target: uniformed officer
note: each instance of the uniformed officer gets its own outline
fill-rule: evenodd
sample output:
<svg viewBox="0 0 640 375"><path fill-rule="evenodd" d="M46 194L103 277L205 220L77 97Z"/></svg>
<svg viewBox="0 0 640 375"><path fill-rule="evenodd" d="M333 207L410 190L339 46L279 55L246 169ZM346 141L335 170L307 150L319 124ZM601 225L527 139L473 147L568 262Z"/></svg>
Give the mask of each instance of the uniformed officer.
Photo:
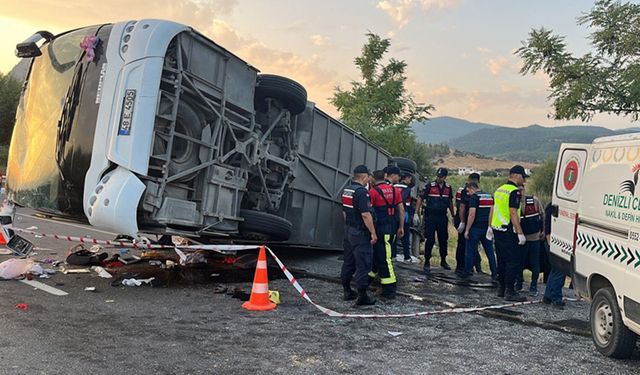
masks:
<svg viewBox="0 0 640 375"><path fill-rule="evenodd" d="M478 243L481 242L488 260L491 272L492 280L497 279L497 269L495 256L492 241L485 237L489 227L489 221L493 207L494 201L492 195L481 190L476 182L469 182L466 187L469 196L467 222L466 228L464 234L466 241L466 257L464 263L464 270L461 276L465 278L470 277L475 261L478 256Z"/></svg>
<svg viewBox="0 0 640 375"><path fill-rule="evenodd" d="M375 182L369 191L374 212L376 218L375 225L378 240L374 246L373 253L373 264L371 276L373 277L378 276L383 289L382 296L388 299L394 299L396 295L396 279L391 259L392 249L396 233L398 238L402 238L404 234L404 221L398 222L397 217L404 217L404 209L401 195L401 191L385 181L385 173L382 171L375 171L374 176Z"/></svg>
<svg viewBox="0 0 640 375"><path fill-rule="evenodd" d="M368 191L364 186L368 182L369 176L368 167L359 164L354 170L354 175L351 185L344 189L342 194L343 216L345 222L343 246L344 250L344 262L342 266L341 275L344 291L344 300L352 300L357 298L356 305L373 305L376 301L367 295L368 281L368 274L371 270L372 265L373 245L377 243L377 239L372 212L372 208ZM353 292L350 284L354 274L358 293Z"/></svg>
<svg viewBox="0 0 640 375"><path fill-rule="evenodd" d="M521 226L526 239L524 260L524 264L528 264L528 266L531 271L531 282L529 288L529 297L536 297L538 296L537 284L540 272L541 248L541 242L544 238L544 210L538 198L532 195L526 195L524 189L521 191L524 195L522 209ZM522 290L523 282L523 275L520 271L517 277L516 286L516 290Z"/></svg>
<svg viewBox="0 0 640 375"><path fill-rule="evenodd" d="M400 182L401 176L401 170L396 165L390 165L383 169L384 173L384 180L390 185L396 187L395 192L400 194L402 197L402 189L395 186ZM400 221L404 221L402 217L399 216L401 211L395 209L395 216L393 222L393 226L390 242L392 246L392 259L394 259L396 255L396 245L395 247L396 240L401 237L396 235L401 225ZM404 229L404 223L403 226Z"/></svg>
<svg viewBox="0 0 640 375"><path fill-rule="evenodd" d="M461 276L463 275L465 268L466 240L464 234L467 224L469 208L469 199L470 195L466 189L468 184L472 182L479 184L480 179L480 175L474 172L469 175L464 186L460 187L455 194L455 201L456 213L453 222L458 232L458 240L456 250L456 266L455 273ZM477 272L481 272L480 258L479 253L474 261L475 267Z"/></svg>
<svg viewBox="0 0 640 375"><path fill-rule="evenodd" d="M515 289L516 276L521 270L525 248L526 238L520 225L520 204L521 196L519 187L524 186L525 180L528 176L522 166L516 165L510 169L509 181L498 188L494 194L494 206L491 223L492 230L487 232L487 237L495 236L497 263L498 297L504 297L506 301L526 302L526 297L520 295Z"/></svg>
<svg viewBox="0 0 640 375"><path fill-rule="evenodd" d="M401 181L393 186L400 189L405 209L404 224L405 233L401 240L402 241L396 241L396 246L394 246L394 251L393 258L394 256L397 262L402 260L406 263L418 263L418 258L412 255L409 230L410 226L410 221L413 217L415 211L413 205L412 189L414 185L413 180L413 176L409 173L404 173L401 177ZM403 255L397 254L399 245L402 245L403 249Z"/></svg>
<svg viewBox="0 0 640 375"><path fill-rule="evenodd" d="M441 267L447 270L451 269L446 260L448 250L447 246L448 234L448 226L447 209L454 217L453 200L453 194L451 186L445 181L449 171L445 168L438 168L435 181L426 185L416 203L416 215L418 215L423 201L425 202L424 213L424 222L426 242L425 243L425 258L424 273L430 273L430 260L435 242L435 237L437 233L440 250L441 263Z"/></svg>

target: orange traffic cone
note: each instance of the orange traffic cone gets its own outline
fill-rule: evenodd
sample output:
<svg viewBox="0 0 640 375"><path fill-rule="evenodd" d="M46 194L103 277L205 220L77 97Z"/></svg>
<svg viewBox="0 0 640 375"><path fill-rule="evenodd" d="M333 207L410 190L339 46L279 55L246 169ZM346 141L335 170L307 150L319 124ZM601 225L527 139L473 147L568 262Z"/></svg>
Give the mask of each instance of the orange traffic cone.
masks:
<svg viewBox="0 0 640 375"><path fill-rule="evenodd" d="M265 247L261 245L258 258L254 280L250 300L244 303L242 307L251 311L264 311L276 309L276 304L270 302L269 297L267 266Z"/></svg>

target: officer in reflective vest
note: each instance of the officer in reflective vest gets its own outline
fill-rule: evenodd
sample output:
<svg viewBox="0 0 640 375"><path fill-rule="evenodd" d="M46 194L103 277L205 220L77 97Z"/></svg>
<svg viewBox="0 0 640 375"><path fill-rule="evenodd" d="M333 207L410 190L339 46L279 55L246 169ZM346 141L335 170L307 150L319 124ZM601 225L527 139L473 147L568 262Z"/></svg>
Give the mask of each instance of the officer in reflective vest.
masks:
<svg viewBox="0 0 640 375"><path fill-rule="evenodd" d="M521 226L526 239L524 261L524 265L528 265L528 267L531 271L531 282L529 288L529 296L534 297L538 296L537 283L540 274L541 246L541 240L544 239L544 210L540 202L537 197L524 195L524 202L522 209ZM523 285L523 273L519 271L516 284L516 290L521 290ZM521 192L524 194L524 188Z"/></svg>
<svg viewBox="0 0 640 375"><path fill-rule="evenodd" d="M528 176L522 166L516 165L510 169L508 182L498 188L494 194L494 208L492 212L491 229L487 229L487 238L495 237L497 264L498 296L503 297L508 301L526 301L526 297L520 295L515 289L515 284L518 272L521 272L522 261L525 250L523 245L527 242L520 225L520 201L521 197L519 187L524 186L525 180Z"/></svg>
<svg viewBox="0 0 640 375"><path fill-rule="evenodd" d="M480 180L480 175L474 172L469 175L465 186L459 188L455 195L455 201L456 213L454 217L454 225L458 232L458 238L456 250L456 266L455 273L461 276L464 274L465 267L466 247L466 240L464 235L467 224L469 208L469 202L470 194L468 194L467 189L468 184L472 182L478 184ZM474 260L474 264L477 272L481 272L481 258L480 260L479 252Z"/></svg>
<svg viewBox="0 0 640 375"><path fill-rule="evenodd" d="M392 251L392 247L396 233L398 238L402 238L404 233L404 228L403 221L398 224L398 217L404 217L404 209L401 195L401 191L385 181L385 173L382 171L374 171L374 177L375 181L374 186L370 187L369 192L370 197L376 219L375 226L378 240L374 246L373 253L373 264L370 276L374 277L378 276L383 289L382 296L387 299L394 299L396 295L396 278L391 259Z"/></svg>
<svg viewBox="0 0 640 375"><path fill-rule="evenodd" d="M405 214L403 219L405 232L404 235L400 241L396 241L396 246L394 246L394 256L397 262L402 260L406 263L418 263L418 258L411 254L410 231L409 232L410 224L410 219L412 219L414 214L412 191L414 184L412 175L408 173L404 173L401 178L401 182L393 186L400 189L405 210ZM403 255L397 254L397 247L402 244L403 250Z"/></svg>
<svg viewBox="0 0 640 375"><path fill-rule="evenodd" d="M425 245L425 257L424 274L430 274L430 260L435 242L435 237L437 232L440 250L441 267L447 270L451 269L445 260L448 252L447 244L448 238L448 226L447 209L454 217L453 200L453 194L451 186L445 181L449 171L445 168L438 168L436 175L436 181L427 184L418 199L416 205L416 215L418 215L423 201L425 202L424 213L424 227L426 240Z"/></svg>
<svg viewBox="0 0 640 375"><path fill-rule="evenodd" d="M398 166L393 165L389 165L383 169L386 183L397 188L394 190L402 195L402 189L396 186L399 182L401 178L401 171ZM404 222L403 218L398 215L400 214L399 210L395 210L395 215L393 223L394 227L391 231L392 234L390 242L392 246L392 252L391 256L393 260L397 254L396 245L396 241L401 238L397 234L397 232L400 227L400 221ZM403 226L404 229L404 223Z"/></svg>
<svg viewBox="0 0 640 375"><path fill-rule="evenodd" d="M369 170L365 165L360 165L355 168L352 183L344 189L342 195L343 217L345 222L343 246L344 250L344 262L342 266L341 275L344 292L344 301L356 299L356 305L373 305L376 301L367 295L368 282L368 274L371 270L372 264L373 245L377 242L377 238L372 213L372 208L368 191L365 187L369 179ZM354 276L357 288L357 295L351 288L351 281Z"/></svg>
<svg viewBox="0 0 640 375"><path fill-rule="evenodd" d="M478 255L478 242L481 242L488 260L491 272L492 280L496 280L497 276L497 269L495 256L492 241L485 237L489 227L489 221L493 207L494 201L492 195L480 190L477 182L468 182L467 187L469 196L467 223L464 234L466 241L466 258L464 263L465 267L462 275L463 279L471 276L472 270Z"/></svg>

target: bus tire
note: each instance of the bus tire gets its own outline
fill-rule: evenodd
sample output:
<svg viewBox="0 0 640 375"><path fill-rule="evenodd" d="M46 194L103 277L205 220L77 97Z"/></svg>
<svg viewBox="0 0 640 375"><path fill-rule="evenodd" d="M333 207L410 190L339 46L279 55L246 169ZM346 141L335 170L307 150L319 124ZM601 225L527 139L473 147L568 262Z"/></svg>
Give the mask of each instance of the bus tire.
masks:
<svg viewBox="0 0 640 375"><path fill-rule="evenodd" d="M590 322L594 344L599 352L606 356L620 359L629 358L635 349L636 335L625 326L618 306L614 289L610 287L598 289L592 300L590 311Z"/></svg>
<svg viewBox="0 0 640 375"><path fill-rule="evenodd" d="M257 79L254 101L255 109L262 112L267 110L265 99L271 98L276 100L293 115L297 115L303 112L307 105L307 93L305 88L300 84L288 78L276 75L264 74L260 74Z"/></svg>
<svg viewBox="0 0 640 375"><path fill-rule="evenodd" d="M262 241L285 241L289 239L291 235L293 226L291 222L279 216L264 212L252 210L244 210L240 210L240 215L245 220L239 224L240 235L248 239Z"/></svg>

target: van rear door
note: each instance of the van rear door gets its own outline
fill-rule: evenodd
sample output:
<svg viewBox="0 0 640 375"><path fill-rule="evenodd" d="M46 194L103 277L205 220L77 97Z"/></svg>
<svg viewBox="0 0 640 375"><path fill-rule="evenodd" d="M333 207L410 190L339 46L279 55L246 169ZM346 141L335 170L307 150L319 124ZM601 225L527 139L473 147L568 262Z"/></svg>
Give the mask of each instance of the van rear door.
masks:
<svg viewBox="0 0 640 375"><path fill-rule="evenodd" d="M590 145L578 144L562 144L557 165L552 199L553 211L551 225L551 236L550 240L551 260L553 266L570 274L570 264L575 246L578 211L578 203Z"/></svg>

